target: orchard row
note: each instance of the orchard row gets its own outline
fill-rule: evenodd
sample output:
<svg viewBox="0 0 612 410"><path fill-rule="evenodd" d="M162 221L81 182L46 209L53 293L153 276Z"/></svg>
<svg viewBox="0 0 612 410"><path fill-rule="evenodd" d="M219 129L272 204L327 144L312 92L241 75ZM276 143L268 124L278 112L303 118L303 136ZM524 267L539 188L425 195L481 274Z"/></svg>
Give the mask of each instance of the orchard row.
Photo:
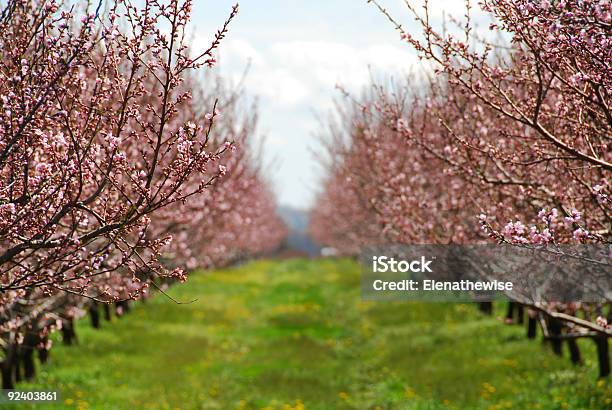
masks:
<svg viewBox="0 0 612 410"><path fill-rule="evenodd" d="M580 1L483 0L479 5L492 21L487 30L477 32L468 1L465 17L439 28L434 25L427 3L421 11L406 3L419 31L409 32L375 1L371 1L398 31L404 46L412 49L428 69L385 84L374 84L357 97L345 91L325 133L328 176L313 213L311 232L317 240L345 254L357 254L364 246L390 243L411 244L458 244L501 243L536 249L555 249L562 244L587 244L610 245L612 224L609 175L612 168L612 40L609 29L612 22L612 4L608 1ZM557 342L588 336L598 342L602 376L610 373L607 338L612 335L609 274L599 285L601 303L557 303L553 301L526 303L531 320L542 324L545 336Z"/></svg>
<svg viewBox="0 0 612 410"><path fill-rule="evenodd" d="M67 325L97 303L120 303L146 296L153 287L162 290L169 281L186 279L185 269L218 266L274 249L284 237L284 227L276 214L275 200L263 176L260 161L252 151L257 111L239 89L233 89L212 73L199 73L215 64L214 54L239 10L236 5L205 51L195 54L186 43L193 1L147 0L139 8L124 0L82 5L53 0L9 0L0 12L0 345L4 351L3 384L10 387L23 359L30 362L33 349L49 349L49 332Z"/></svg>

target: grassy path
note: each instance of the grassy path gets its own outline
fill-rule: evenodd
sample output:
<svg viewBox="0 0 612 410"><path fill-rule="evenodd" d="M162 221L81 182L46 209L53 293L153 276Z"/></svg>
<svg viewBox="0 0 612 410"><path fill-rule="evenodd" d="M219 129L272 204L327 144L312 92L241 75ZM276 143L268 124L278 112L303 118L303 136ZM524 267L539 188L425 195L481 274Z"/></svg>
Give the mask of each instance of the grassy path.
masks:
<svg viewBox="0 0 612 410"><path fill-rule="evenodd" d="M58 388L64 393L61 408L131 409L238 409L242 408L307 409L353 408L358 409L510 408L523 409L602 409L612 404L610 384L597 381L592 344L585 340L581 345L587 364L574 369L567 358L558 359L537 341L525 340L523 329L480 316L474 306L407 303L362 303L359 298L359 267L350 260L288 261L260 261L210 274L194 274L186 284L173 287L169 294L182 301L199 299L189 305L177 305L161 295L135 307L130 314L96 332L85 319L78 324L79 346L53 348L51 363L42 368L35 384L23 388Z"/></svg>

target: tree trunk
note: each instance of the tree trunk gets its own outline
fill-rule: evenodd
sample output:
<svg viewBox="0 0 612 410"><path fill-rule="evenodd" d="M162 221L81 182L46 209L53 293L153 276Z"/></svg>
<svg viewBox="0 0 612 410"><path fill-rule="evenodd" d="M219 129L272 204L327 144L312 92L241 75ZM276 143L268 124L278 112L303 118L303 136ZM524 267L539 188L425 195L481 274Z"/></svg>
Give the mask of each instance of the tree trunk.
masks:
<svg viewBox="0 0 612 410"><path fill-rule="evenodd" d="M38 347L38 355L40 363L43 364L47 363L49 356L49 352L46 348L48 341L48 336L43 336L40 341L40 345L44 347Z"/></svg>
<svg viewBox="0 0 612 410"><path fill-rule="evenodd" d="M43 364L47 363L49 356L49 352L48 350L44 348L40 348L39 350L38 348L38 355L40 363Z"/></svg>
<svg viewBox="0 0 612 410"><path fill-rule="evenodd" d="M67 319L63 321L61 330L63 343L66 345L72 345L77 342L76 333L74 327L74 319L70 318L72 319Z"/></svg>
<svg viewBox="0 0 612 410"><path fill-rule="evenodd" d="M14 389L13 375L10 360L7 356L1 363L2 383L3 389Z"/></svg>
<svg viewBox="0 0 612 410"><path fill-rule="evenodd" d="M594 338L597 347L597 351L599 366L599 378L607 378L610 374L610 361L608 340L607 336L603 335L599 335Z"/></svg>
<svg viewBox="0 0 612 410"><path fill-rule="evenodd" d="M18 383L22 381L21 365L20 360L20 347L16 343L13 358L12 357L13 361L12 367L14 371L14 377L15 383Z"/></svg>
<svg viewBox="0 0 612 410"><path fill-rule="evenodd" d="M104 314L105 320L110 321L111 321L112 317L111 316L111 312L110 305L107 303L106 303L102 306L104 306Z"/></svg>
<svg viewBox="0 0 612 410"><path fill-rule="evenodd" d="M580 350L576 339L568 339L568 347L569 349L571 362L576 365L582 364L582 360Z"/></svg>
<svg viewBox="0 0 612 410"><path fill-rule="evenodd" d="M493 306L492 302L479 302L479 310L483 313L487 315L492 315L493 311Z"/></svg>
<svg viewBox="0 0 612 410"><path fill-rule="evenodd" d="M34 349L39 341L39 337L35 329L33 329L26 334L21 350L21 361L23 362L24 370L24 376L26 380L30 380L34 378L36 371L34 359Z"/></svg>
<svg viewBox="0 0 612 410"><path fill-rule="evenodd" d="M506 317L506 320L509 321L514 321L514 317L515 303L511 301L508 302Z"/></svg>
<svg viewBox="0 0 612 410"><path fill-rule="evenodd" d="M557 356L562 356L562 340L560 339L562 326L560 321L554 318L550 317L548 320L548 325L551 338L550 339L553 351Z"/></svg>
<svg viewBox="0 0 612 410"><path fill-rule="evenodd" d="M11 341L6 350L4 359L2 362L1 370L2 376L2 383L3 389L14 389L15 385L14 378L14 358L16 354L15 344Z"/></svg>
<svg viewBox="0 0 612 410"><path fill-rule="evenodd" d="M100 320L100 316L98 304L94 302L90 305L89 310L91 322L93 328L98 329L101 327Z"/></svg>
<svg viewBox="0 0 612 410"><path fill-rule="evenodd" d="M525 310L523 305L519 304L517 304L517 323L519 324L523 324L524 322Z"/></svg>
<svg viewBox="0 0 612 410"><path fill-rule="evenodd" d="M537 321L535 317L528 316L527 331L527 336L529 339L533 339L536 337L537 331Z"/></svg>

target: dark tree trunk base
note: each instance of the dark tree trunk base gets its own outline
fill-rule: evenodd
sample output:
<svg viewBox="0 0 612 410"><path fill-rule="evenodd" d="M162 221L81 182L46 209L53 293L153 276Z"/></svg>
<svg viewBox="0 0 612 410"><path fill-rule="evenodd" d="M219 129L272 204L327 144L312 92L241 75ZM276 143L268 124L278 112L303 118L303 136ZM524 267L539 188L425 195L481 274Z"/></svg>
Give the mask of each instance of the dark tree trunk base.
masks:
<svg viewBox="0 0 612 410"><path fill-rule="evenodd" d="M43 336L40 340L40 346L44 346L42 347L38 347L38 357L41 364L46 364L49 358L49 352L46 348L48 341L48 336Z"/></svg>
<svg viewBox="0 0 612 410"><path fill-rule="evenodd" d="M597 352L599 365L599 378L607 378L610 374L610 360L608 339L607 336L602 335L594 338L597 348Z"/></svg>
<svg viewBox="0 0 612 410"><path fill-rule="evenodd" d="M558 356L562 356L562 340L560 339L562 326L560 321L551 317L548 320L548 325L551 338L550 342L551 342L553 352Z"/></svg>
<svg viewBox="0 0 612 410"><path fill-rule="evenodd" d="M506 317L506 320L509 321L514 321L514 317L515 303L513 302L508 302Z"/></svg>
<svg viewBox="0 0 612 410"><path fill-rule="evenodd" d="M1 368L2 380L2 389L13 389L14 387L13 374L11 361L9 357L6 357L2 362Z"/></svg>
<svg viewBox="0 0 612 410"><path fill-rule="evenodd" d="M36 373L36 369L34 359L34 350L40 339L35 328L26 334L21 350L21 360L23 364L24 370L24 376L26 380L30 380L34 378Z"/></svg>
<svg viewBox="0 0 612 410"><path fill-rule="evenodd" d="M527 336L529 339L533 339L536 337L537 333L537 321L535 317L528 316L527 332Z"/></svg>
<svg viewBox="0 0 612 410"><path fill-rule="evenodd" d="M14 366L15 368L16 347L14 343L10 343L7 349L6 354L2 363L1 369L2 375L2 381L3 389L14 389L15 385L15 375Z"/></svg>
<svg viewBox="0 0 612 410"><path fill-rule="evenodd" d="M90 307L89 310L91 322L93 328L98 329L101 327L100 316L98 304L94 302Z"/></svg>
<svg viewBox="0 0 612 410"><path fill-rule="evenodd" d="M568 347L569 349L571 362L576 365L578 365L582 363L581 353L576 339L569 339L568 342Z"/></svg>
<svg viewBox="0 0 612 410"><path fill-rule="evenodd" d="M39 349L38 350L38 355L40 363L43 364L47 363L49 358L49 352L47 349L43 348Z"/></svg>
<svg viewBox="0 0 612 410"><path fill-rule="evenodd" d="M111 313L110 305L106 303L105 305L104 303L104 317L106 321L111 321L112 318Z"/></svg>
<svg viewBox="0 0 612 410"><path fill-rule="evenodd" d="M72 345L77 342L76 333L74 327L74 319L68 319L63 321L61 330L63 343L66 345Z"/></svg>
<svg viewBox="0 0 612 410"><path fill-rule="evenodd" d="M35 376L36 370L33 353L32 349L28 349L27 351L23 353L22 358L23 363L24 367L24 376L26 380L32 380Z"/></svg>
<svg viewBox="0 0 612 410"><path fill-rule="evenodd" d="M479 305L479 310L484 314L488 315L492 315L493 311L493 306L492 302L479 302L478 307Z"/></svg>
<svg viewBox="0 0 612 410"><path fill-rule="evenodd" d="M21 369L20 351L20 347L16 345L15 348L15 353L13 357L13 365L12 365L14 372L15 383L20 383L23 379Z"/></svg>
<svg viewBox="0 0 612 410"><path fill-rule="evenodd" d="M517 304L517 323L519 324L523 324L524 322L525 310L523 305L519 304Z"/></svg>

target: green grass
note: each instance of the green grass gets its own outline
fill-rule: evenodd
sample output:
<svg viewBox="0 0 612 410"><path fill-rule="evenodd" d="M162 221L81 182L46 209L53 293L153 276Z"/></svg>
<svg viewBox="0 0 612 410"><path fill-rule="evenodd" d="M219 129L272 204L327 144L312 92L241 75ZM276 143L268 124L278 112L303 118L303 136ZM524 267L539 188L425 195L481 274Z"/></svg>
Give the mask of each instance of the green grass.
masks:
<svg viewBox="0 0 612 410"><path fill-rule="evenodd" d="M473 409L604 409L612 403L610 383L598 381L592 341L584 340L580 344L587 363L581 367L573 367L567 358L557 358L539 341L525 339L523 327L504 325L494 318L483 317L473 305L453 304L361 302L359 267L351 260L258 261L218 272L193 274L186 284L174 286L169 292L177 300L196 302L179 306L160 294L133 309L130 314L98 330L90 329L88 319L78 322L79 346L65 347L56 342L49 364L41 368L35 383L20 388L61 390L63 403L57 408L134 409L237 409L241 408L308 409Z"/></svg>

